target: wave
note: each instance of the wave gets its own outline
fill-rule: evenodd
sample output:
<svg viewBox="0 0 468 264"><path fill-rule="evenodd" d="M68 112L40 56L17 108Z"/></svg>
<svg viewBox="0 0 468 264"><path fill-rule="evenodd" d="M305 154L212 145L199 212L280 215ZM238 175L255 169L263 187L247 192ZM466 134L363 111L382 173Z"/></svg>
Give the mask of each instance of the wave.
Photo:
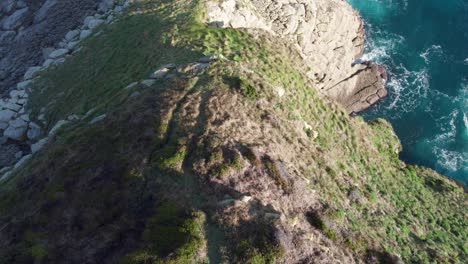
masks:
<svg viewBox="0 0 468 264"><path fill-rule="evenodd" d="M430 63L430 56L433 55L437 55L441 58L444 54L444 52L441 46L439 45L432 45L432 46L428 48L418 56L424 59L425 63L428 64Z"/></svg>

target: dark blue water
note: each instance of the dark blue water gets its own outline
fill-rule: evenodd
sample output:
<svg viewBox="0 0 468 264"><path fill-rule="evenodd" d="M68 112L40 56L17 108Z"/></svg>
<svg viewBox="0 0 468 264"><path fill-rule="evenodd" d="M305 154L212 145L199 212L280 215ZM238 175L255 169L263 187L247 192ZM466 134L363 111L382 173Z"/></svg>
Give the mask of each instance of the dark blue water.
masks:
<svg viewBox="0 0 468 264"><path fill-rule="evenodd" d="M468 184L468 0L348 0L360 12L365 21L368 38L365 57L383 64L388 70L391 78L388 85L390 96L384 101L372 109L364 113L365 118L370 119L383 117L392 123L403 144L402 159L410 163L422 165L433 168L441 173Z"/></svg>

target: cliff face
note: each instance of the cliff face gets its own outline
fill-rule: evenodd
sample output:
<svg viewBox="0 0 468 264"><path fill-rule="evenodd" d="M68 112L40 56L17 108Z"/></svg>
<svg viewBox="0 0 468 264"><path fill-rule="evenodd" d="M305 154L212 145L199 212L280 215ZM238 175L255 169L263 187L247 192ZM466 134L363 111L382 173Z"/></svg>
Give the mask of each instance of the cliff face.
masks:
<svg viewBox="0 0 468 264"><path fill-rule="evenodd" d="M313 82L316 89L343 105L350 112L360 112L387 95L378 65L361 65L351 66L352 62L361 57L364 49L364 31L363 24L359 16L345 0L322 0L280 1L258 0L251 1L239 0L228 0L226 1L207 1L207 21L215 26L241 28L254 28L266 30L286 39L300 51L305 63L309 68L307 75Z"/></svg>
<svg viewBox="0 0 468 264"><path fill-rule="evenodd" d="M218 1L207 8L198 1L180 0L146 0L133 3L123 2L105 15L87 19L81 31L89 33L71 53L58 50L60 61L31 74L19 100L28 101L22 108L30 121L40 125L43 133L32 140L31 153L0 175L0 263L313 263L421 263L430 261L460 263L467 257L464 247L467 234L466 195L455 183L431 170L404 164L398 157L401 146L389 123L382 119L367 123L360 117L351 118L342 106L319 93L314 87L318 84L309 74L313 65L304 64L304 51L292 45L290 37L280 37L268 23L252 19L263 15L250 5L223 6L235 14L241 9L244 20L231 20L244 24L255 23L266 30L224 27L219 22L206 24L209 11L219 7ZM14 114L9 117L14 125L19 117ZM9 138L7 145L18 143Z"/></svg>

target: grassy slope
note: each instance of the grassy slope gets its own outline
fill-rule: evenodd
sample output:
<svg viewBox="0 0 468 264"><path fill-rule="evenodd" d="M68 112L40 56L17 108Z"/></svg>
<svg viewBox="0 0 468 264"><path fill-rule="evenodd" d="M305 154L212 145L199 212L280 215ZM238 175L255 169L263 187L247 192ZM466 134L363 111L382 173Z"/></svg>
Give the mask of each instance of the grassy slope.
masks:
<svg viewBox="0 0 468 264"><path fill-rule="evenodd" d="M255 106L258 99L265 99L272 108L268 110L280 119L284 128L273 133L288 132L282 135L293 146L303 141L307 151L290 159L299 170L298 176L309 180L311 189L320 194L321 211L317 213L317 226L339 245L350 248L360 257L372 250L387 251L400 255L408 262L462 262L468 253L464 239L468 233L465 210L466 196L460 187L432 171L402 164L395 151L401 147L388 122L379 120L368 125L359 118L351 119L337 106L316 94L304 76L294 53L267 36L254 37L247 32L228 29L210 29L195 21L193 7L171 1L148 1L155 10L143 15L129 15L85 44L85 49L61 67L45 74L31 97L33 111L37 113L42 105L48 104L47 116L51 123L72 114L83 114L96 106L99 111L112 113L104 124L88 127L85 122L77 124L63 132L45 154L38 157L12 181L1 186L0 202L1 224L8 223L0 234L3 242L0 253L6 261L26 262L32 259L54 262L77 252L72 250L60 252L61 246L74 245L93 256L119 258L125 255L124 261L159 260L170 252L177 252L166 261L183 262L193 258L204 259L202 252L207 247L203 227L203 197L176 195L189 189L199 190L187 170L198 159L194 156L215 153L221 142L200 151L190 142L205 130L222 130L206 125L206 116L197 116L196 125L186 125L191 116L183 111L184 103L202 101L209 97L243 94L237 103L249 108L253 120L264 122L261 111ZM185 63L212 52L220 52L234 61L227 64L219 63L205 76L159 83L136 99L128 98L129 91L122 90L127 84L143 78L157 66L169 63ZM238 259L249 258L253 261L273 261L275 249L269 249L263 240L254 239L253 252L237 248ZM234 161L217 164L216 160L205 170L193 170L214 177L221 177L239 164ZM306 122L318 133L318 139L298 136L292 124ZM358 203L349 202L348 196L351 191L357 192L362 200ZM284 87L288 96L277 98L275 87ZM165 237L175 237L168 246L159 232L173 232ZM106 242L120 236L125 237L118 247ZM241 143L251 145L264 142L245 139ZM29 212L31 217L21 218L19 212ZM10 216L20 217L13 223ZM60 221L65 221L66 233Z"/></svg>

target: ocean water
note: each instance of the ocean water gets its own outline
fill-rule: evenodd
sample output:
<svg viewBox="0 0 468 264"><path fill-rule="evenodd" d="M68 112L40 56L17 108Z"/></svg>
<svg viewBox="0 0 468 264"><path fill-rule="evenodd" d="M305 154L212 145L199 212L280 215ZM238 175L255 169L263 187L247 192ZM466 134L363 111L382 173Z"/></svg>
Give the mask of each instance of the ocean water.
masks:
<svg viewBox="0 0 468 264"><path fill-rule="evenodd" d="M363 114L366 119L382 117L390 121L401 140L404 149L400 157L406 162L430 167L443 174L468 184L468 0L348 0L361 14L366 23L366 32L368 40L364 57L380 63L387 69L390 77L388 85L389 97Z"/></svg>

